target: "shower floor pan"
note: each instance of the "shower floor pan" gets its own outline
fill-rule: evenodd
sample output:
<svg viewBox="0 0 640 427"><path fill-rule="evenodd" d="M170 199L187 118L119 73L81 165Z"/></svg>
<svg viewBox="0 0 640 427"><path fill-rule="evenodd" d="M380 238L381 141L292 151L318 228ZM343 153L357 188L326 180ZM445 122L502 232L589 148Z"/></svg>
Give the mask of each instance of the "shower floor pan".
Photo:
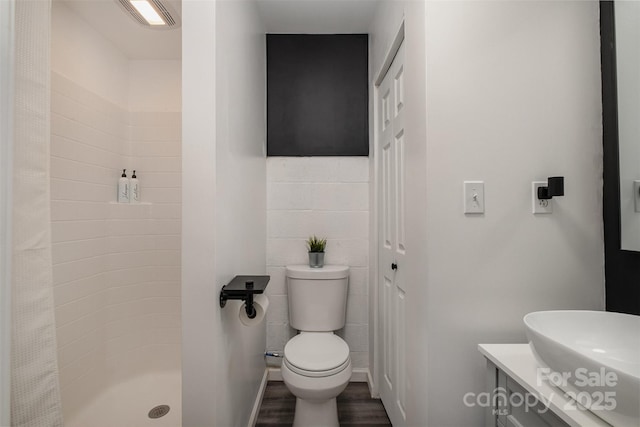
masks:
<svg viewBox="0 0 640 427"><path fill-rule="evenodd" d="M73 417L65 420L65 427L175 427L181 427L181 376L180 371L149 374L134 378L114 386L106 390ZM160 405L167 405L170 409L167 414L155 419L149 417L149 412Z"/></svg>

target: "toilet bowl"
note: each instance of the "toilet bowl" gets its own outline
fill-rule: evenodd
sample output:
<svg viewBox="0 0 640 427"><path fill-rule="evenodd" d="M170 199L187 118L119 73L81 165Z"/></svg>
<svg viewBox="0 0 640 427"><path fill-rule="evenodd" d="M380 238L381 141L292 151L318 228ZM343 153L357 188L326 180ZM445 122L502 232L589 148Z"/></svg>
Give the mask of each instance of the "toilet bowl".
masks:
<svg viewBox="0 0 640 427"><path fill-rule="evenodd" d="M296 336L289 341L285 347L283 363L281 368L283 380L296 399L296 408L293 426L339 426L336 402L336 398L346 387L350 379L352 371L348 345L339 337L331 333L306 332Z"/></svg>
<svg viewBox="0 0 640 427"><path fill-rule="evenodd" d="M293 427L339 426L336 398L346 387L351 377L352 369L348 344L332 332L344 326L346 318L346 304L349 267L339 266L326 266L322 269L312 269L307 266L287 266L287 280L290 324L301 332L288 341L284 349L284 356L281 370L284 383L296 398L296 406Z"/></svg>

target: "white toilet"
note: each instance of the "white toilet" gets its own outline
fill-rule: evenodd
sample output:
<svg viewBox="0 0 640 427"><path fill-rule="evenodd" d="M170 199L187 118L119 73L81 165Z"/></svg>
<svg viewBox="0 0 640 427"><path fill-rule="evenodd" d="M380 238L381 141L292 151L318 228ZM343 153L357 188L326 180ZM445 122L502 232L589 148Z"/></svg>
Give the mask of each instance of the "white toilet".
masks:
<svg viewBox="0 0 640 427"><path fill-rule="evenodd" d="M297 397L293 427L339 426L336 398L346 387L351 377L352 369L348 344L332 332L345 326L349 270L347 266L326 265L322 268L311 268L306 265L286 266L290 326L299 330L299 334L289 340L285 346L282 368L282 376L287 388Z"/></svg>

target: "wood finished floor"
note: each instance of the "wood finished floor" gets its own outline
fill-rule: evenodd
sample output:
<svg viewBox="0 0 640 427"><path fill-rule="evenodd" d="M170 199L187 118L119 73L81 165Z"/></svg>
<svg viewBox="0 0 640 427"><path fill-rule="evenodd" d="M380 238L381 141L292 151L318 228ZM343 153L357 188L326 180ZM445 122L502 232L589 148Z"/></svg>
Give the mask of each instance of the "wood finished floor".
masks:
<svg viewBox="0 0 640 427"><path fill-rule="evenodd" d="M337 401L339 420L341 427L360 426L392 426L380 400L371 398L367 383L353 383L348 384L346 390L338 396ZM290 427L293 422L295 407L295 398L281 381L269 381L265 391L257 421L256 427Z"/></svg>

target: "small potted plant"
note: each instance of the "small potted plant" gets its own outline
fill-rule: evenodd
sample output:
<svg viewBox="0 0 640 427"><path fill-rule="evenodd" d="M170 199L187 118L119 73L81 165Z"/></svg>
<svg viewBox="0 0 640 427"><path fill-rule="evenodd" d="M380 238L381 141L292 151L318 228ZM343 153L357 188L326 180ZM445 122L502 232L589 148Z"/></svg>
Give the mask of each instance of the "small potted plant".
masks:
<svg viewBox="0 0 640 427"><path fill-rule="evenodd" d="M324 253L327 241L326 242L326 238L322 239L318 238L315 235L308 238L307 243L309 259L309 266L312 268L322 268L324 265Z"/></svg>

